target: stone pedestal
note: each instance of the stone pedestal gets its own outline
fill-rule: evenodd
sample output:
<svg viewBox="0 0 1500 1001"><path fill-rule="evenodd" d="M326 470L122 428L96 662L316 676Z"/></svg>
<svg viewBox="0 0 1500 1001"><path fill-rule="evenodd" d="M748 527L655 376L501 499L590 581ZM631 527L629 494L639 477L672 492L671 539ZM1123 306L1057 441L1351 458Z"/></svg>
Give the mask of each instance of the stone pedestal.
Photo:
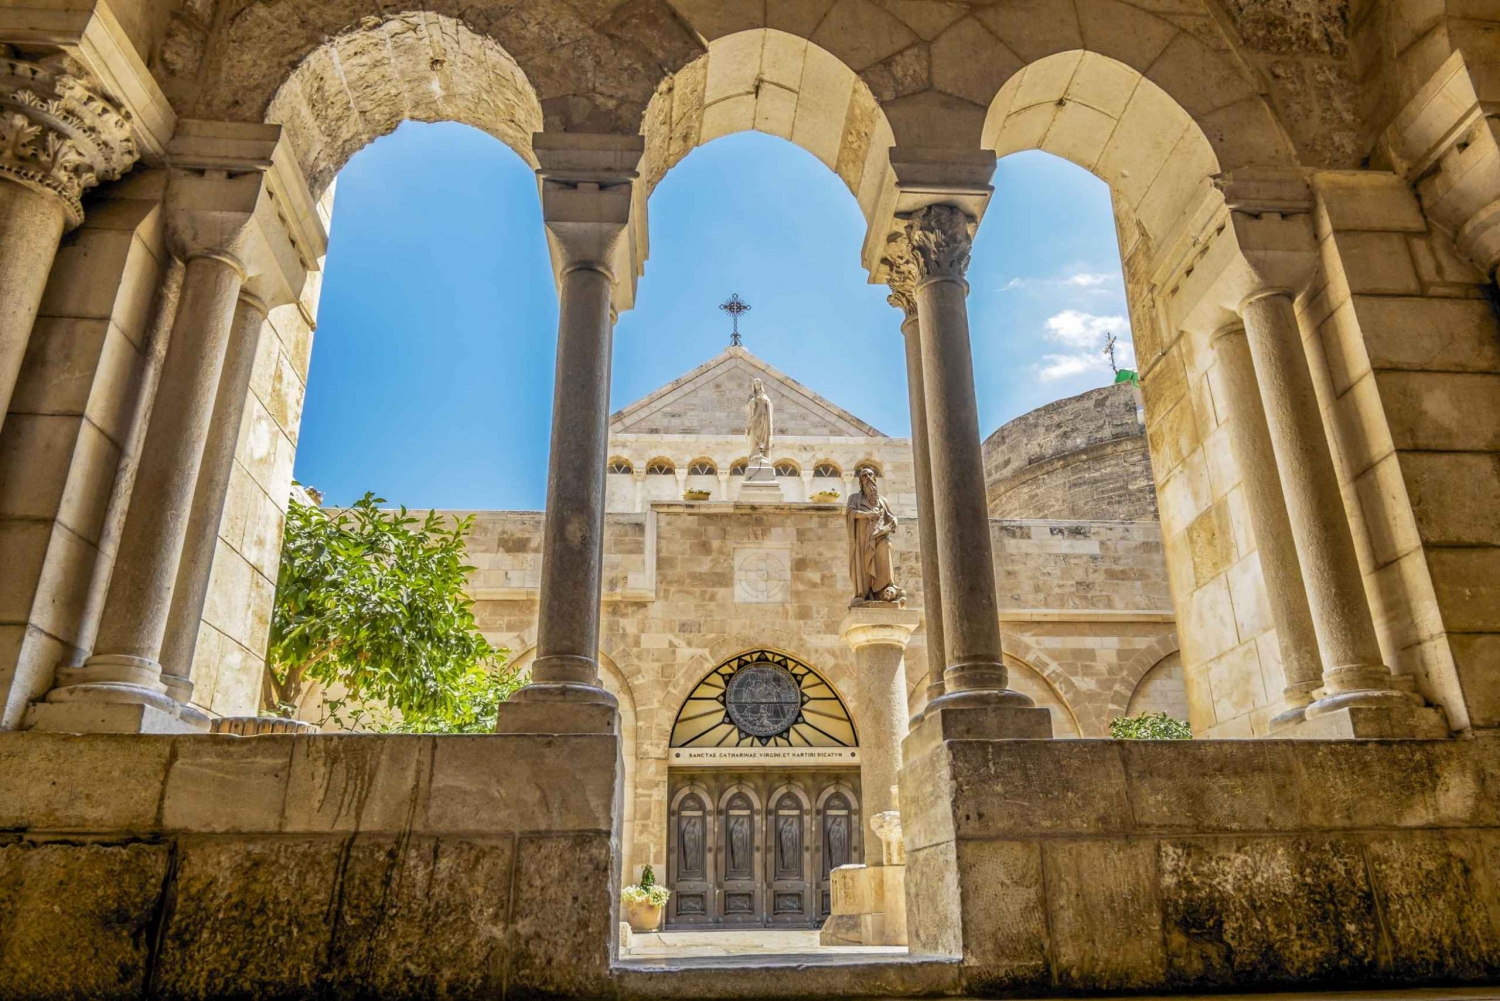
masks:
<svg viewBox="0 0 1500 1001"><path fill-rule="evenodd" d="M95 733L185 734L203 732L195 719L183 719L179 714L137 702L39 702L28 707L24 729L42 732L90 734Z"/></svg>
<svg viewBox="0 0 1500 1001"><path fill-rule="evenodd" d="M776 477L773 465L763 456L757 456L749 461L737 499L738 502L780 503L784 499L781 487Z"/></svg>
<svg viewBox="0 0 1500 1001"><path fill-rule="evenodd" d="M831 872L831 911L820 931L819 942L826 946L876 945L885 946L907 945L907 928L905 898L906 869L904 865L869 866L848 865L839 867Z"/></svg>

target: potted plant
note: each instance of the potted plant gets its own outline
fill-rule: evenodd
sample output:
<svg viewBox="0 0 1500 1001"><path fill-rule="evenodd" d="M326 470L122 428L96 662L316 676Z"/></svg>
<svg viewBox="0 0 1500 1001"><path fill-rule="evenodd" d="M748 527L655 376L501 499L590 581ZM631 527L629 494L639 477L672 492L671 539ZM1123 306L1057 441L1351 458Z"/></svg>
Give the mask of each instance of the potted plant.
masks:
<svg viewBox="0 0 1500 1001"><path fill-rule="evenodd" d="M684 495L684 499L688 501L699 501L708 500L711 496L710 491L702 489L690 489L685 491Z"/></svg>
<svg viewBox="0 0 1500 1001"><path fill-rule="evenodd" d="M817 503L835 503L841 499L838 491L829 489L816 492L811 496L810 501Z"/></svg>
<svg viewBox="0 0 1500 1001"><path fill-rule="evenodd" d="M662 911L672 893L656 883L654 872L651 865L647 864L643 869L639 883L626 886L621 890L621 901L626 907L626 918L633 932L655 932L661 921Z"/></svg>

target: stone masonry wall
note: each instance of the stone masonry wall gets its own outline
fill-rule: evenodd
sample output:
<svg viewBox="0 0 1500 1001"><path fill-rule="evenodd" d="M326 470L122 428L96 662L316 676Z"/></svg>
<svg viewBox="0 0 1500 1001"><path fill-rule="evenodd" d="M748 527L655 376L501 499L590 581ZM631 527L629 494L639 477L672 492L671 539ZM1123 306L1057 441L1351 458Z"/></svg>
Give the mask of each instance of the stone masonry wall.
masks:
<svg viewBox="0 0 1500 1001"><path fill-rule="evenodd" d="M1002 426L984 441L983 452L991 517L1087 520L1154 520L1157 516L1155 491L1145 433L1138 412L1138 392L1133 385L1122 384L1093 390L1043 406Z"/></svg>

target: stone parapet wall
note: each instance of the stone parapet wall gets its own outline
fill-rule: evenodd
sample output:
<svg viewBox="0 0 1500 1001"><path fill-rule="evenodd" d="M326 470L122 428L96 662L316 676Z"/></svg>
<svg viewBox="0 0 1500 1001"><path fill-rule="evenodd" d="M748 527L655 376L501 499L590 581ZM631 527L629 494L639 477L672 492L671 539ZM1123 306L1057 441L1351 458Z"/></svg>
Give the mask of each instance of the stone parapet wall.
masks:
<svg viewBox="0 0 1500 1001"><path fill-rule="evenodd" d="M972 994L1240 989L1301 986L1493 981L1500 973L1500 749L1493 742L1337 741L941 741L926 722L908 741L900 791L908 850L909 914L913 951L962 954L963 989Z"/></svg>
<svg viewBox="0 0 1500 1001"><path fill-rule="evenodd" d="M1155 490L1144 427L1138 414L1139 391L1128 383L1093 390L1045 405L1000 427L983 442L987 494L991 517L1084 520L1154 520L1157 516Z"/></svg>
<svg viewBox="0 0 1500 1001"><path fill-rule="evenodd" d="M90 736L0 733L0 949L0 998L185 998L349 996L479 998L600 995L605 989L616 930L618 740L609 736ZM542 781L566 762L568 782Z"/></svg>

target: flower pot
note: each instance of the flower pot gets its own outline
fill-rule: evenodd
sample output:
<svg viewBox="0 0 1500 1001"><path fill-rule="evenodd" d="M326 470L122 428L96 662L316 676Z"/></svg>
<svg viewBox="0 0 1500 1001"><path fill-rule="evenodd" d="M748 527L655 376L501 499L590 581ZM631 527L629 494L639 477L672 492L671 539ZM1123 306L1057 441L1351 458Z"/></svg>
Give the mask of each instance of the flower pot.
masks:
<svg viewBox="0 0 1500 1001"><path fill-rule="evenodd" d="M645 901L626 903L626 918L633 932L639 933L656 931L660 923L663 909L661 905L653 905Z"/></svg>

